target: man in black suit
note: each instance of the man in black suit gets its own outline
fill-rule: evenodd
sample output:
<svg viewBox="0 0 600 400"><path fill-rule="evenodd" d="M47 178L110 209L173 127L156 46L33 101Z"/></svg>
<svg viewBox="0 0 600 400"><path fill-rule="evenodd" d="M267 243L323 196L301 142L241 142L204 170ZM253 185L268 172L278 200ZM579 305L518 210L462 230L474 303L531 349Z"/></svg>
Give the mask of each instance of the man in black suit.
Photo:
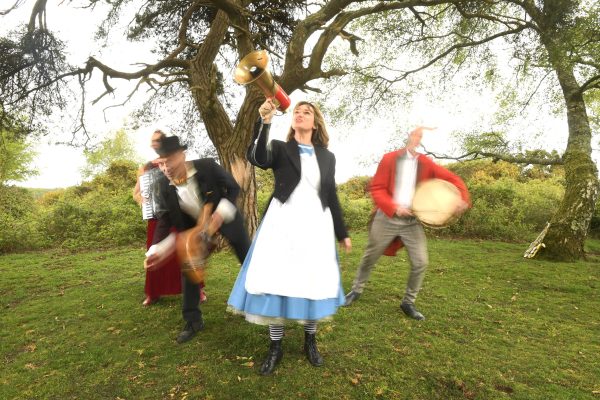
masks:
<svg viewBox="0 0 600 400"><path fill-rule="evenodd" d="M153 246L147 251L146 268L153 269L159 267L174 251L174 237L168 233L173 226L179 233L195 226L204 204L212 204L211 224L220 227L219 231L228 241L233 248L239 261L243 263L250 245L250 241L244 226L244 220L234 203L241 189L232 176L212 159L208 158L186 161L186 145L181 145L177 136L162 138L160 147L157 151L160 157L158 161L161 170L166 178L158 182L159 204L159 217L153 240ZM191 282L183 275L183 297L182 312L186 325L177 338L177 343L183 343L189 340L204 327L202 316L199 306L199 285Z"/></svg>

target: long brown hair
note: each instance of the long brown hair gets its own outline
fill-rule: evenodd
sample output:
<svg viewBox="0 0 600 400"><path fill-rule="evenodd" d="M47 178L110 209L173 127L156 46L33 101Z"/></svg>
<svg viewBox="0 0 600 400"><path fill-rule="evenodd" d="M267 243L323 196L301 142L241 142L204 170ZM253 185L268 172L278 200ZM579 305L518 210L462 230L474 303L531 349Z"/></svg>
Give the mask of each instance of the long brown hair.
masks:
<svg viewBox="0 0 600 400"><path fill-rule="evenodd" d="M306 101L299 101L294 107L294 112L299 106L306 105L310 106L313 111L314 115L314 122L316 127L313 131L311 142L316 146L320 146L324 148L328 147L329 140L329 136L326 129L324 117L320 110L316 105ZM291 141L295 136L295 130L291 126L287 136L287 141Z"/></svg>

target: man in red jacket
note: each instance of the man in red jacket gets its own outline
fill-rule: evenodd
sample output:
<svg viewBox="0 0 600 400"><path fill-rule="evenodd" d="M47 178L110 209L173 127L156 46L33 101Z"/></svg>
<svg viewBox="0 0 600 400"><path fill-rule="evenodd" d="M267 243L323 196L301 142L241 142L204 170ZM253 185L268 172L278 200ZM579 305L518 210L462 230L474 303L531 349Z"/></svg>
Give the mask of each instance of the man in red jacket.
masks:
<svg viewBox="0 0 600 400"><path fill-rule="evenodd" d="M419 127L409 133L406 147L384 155L370 184L370 192L377 208L369 233L369 241L359 267L351 290L346 296L346 306L357 300L360 296L375 264L382 254L394 255L401 246L405 245L410 261L411 268L404 297L401 304L402 311L411 318L421 320L426 319L415 307L414 302L421 287L428 261L426 239L423 228L411 211L412 200L416 184L425 180L436 178L445 180L457 187L463 200L456 210L456 215L464 212L469 206L469 194L463 181L457 176L434 162L423 154L416 152L416 148L420 145L424 129L430 128Z"/></svg>

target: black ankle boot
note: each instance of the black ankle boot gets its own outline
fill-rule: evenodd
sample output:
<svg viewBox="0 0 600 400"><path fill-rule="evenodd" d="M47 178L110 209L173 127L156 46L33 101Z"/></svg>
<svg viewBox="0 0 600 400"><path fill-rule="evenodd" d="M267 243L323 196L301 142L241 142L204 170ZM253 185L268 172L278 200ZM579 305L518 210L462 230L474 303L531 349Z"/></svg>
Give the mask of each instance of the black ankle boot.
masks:
<svg viewBox="0 0 600 400"><path fill-rule="evenodd" d="M316 340L316 336L313 332L313 334L305 332L305 337L304 350L307 357L310 363L314 366L323 366L323 359L318 350Z"/></svg>
<svg viewBox="0 0 600 400"><path fill-rule="evenodd" d="M260 375L268 375L272 374L275 368L282 358L283 354L281 344L281 340L271 340L268 354L260 369Z"/></svg>

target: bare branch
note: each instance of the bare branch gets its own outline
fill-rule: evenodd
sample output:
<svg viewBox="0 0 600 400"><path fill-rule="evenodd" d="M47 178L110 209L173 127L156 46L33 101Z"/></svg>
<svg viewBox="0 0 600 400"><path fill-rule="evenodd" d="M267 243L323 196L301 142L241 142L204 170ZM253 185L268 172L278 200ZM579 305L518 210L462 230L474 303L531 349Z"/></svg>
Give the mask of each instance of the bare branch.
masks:
<svg viewBox="0 0 600 400"><path fill-rule="evenodd" d="M76 76L85 71L81 70L75 70L77 71L72 71L62 74L58 75L52 79L49 80L40 85L34 87L23 92L8 104L16 104L24 100L30 95L43 89L47 88L60 81L64 79L72 76Z"/></svg>
<svg viewBox="0 0 600 400"><path fill-rule="evenodd" d="M353 2L349 0L332 0L324 3L321 8L298 23L292 35L285 58L284 67L284 72L281 77L281 84L287 91L292 91L309 81L307 74L303 66L304 51L305 45L309 37L318 29L322 27L348 5ZM321 69L320 63L314 67L314 75L318 75ZM339 33L339 31L334 33L330 43Z"/></svg>
<svg viewBox="0 0 600 400"><path fill-rule="evenodd" d="M309 91L315 92L321 94L323 93L321 89L319 88L312 87L307 84L304 84L303 86L298 89L305 93L306 93Z"/></svg>
<svg viewBox="0 0 600 400"><path fill-rule="evenodd" d="M423 31L426 25L426 22L416 10L414 7L408 7L408 9L412 12L415 17L421 24L421 33L423 33Z"/></svg>
<svg viewBox="0 0 600 400"><path fill-rule="evenodd" d="M84 138L85 136L84 146L86 146L90 140L90 136L87 130L85 122L86 98L86 92L85 87L86 77L80 74L78 77L79 84L81 88L81 98L80 107L78 111L78 117L79 125L74 127L72 132L72 136L71 143L75 141L76 136L78 132L83 132Z"/></svg>
<svg viewBox="0 0 600 400"><path fill-rule="evenodd" d="M9 104L15 104L23 100L33 93L46 88L68 77L78 76L86 82L86 77L91 75L94 69L100 70L103 75L103 83L106 91L93 101L96 102L105 95L113 92L114 88L108 83L108 78L115 78L127 80L138 79L144 77L148 77L153 74L164 68L174 67L179 68L187 68L189 65L188 61L176 59L165 59L158 62L157 64L149 65L144 68L134 72L125 72L116 70L104 64L93 57L90 57L87 62L85 68L80 68L58 75L42 84L29 89L22 93L14 100Z"/></svg>
<svg viewBox="0 0 600 400"><path fill-rule="evenodd" d="M515 26L525 26L539 32L539 27L526 20L518 18L512 16L502 15L494 13L485 14L477 13L471 13L466 11L462 6L460 2L456 2L455 6L457 10L464 18L471 19L478 19L485 20L501 24L508 28L511 28Z"/></svg>
<svg viewBox="0 0 600 400"><path fill-rule="evenodd" d="M391 83L395 83L404 80L410 75L423 70L429 67L438 61L444 58L456 50L466 48L474 47L494 40L500 37L516 34L526 29L526 26L518 26L516 28L500 32L479 40L471 40L467 42L459 43L451 46L441 53L434 57L424 64L414 69L403 72L401 76L394 79L381 78Z"/></svg>
<svg viewBox="0 0 600 400"><path fill-rule="evenodd" d="M151 64L144 68L133 72L125 72L114 69L101 62L94 57L90 57L88 60L84 69L74 71L73 75L80 72L86 72L91 73L94 68L99 69L104 74L112 78L116 78L128 80L138 79L144 76L147 76L162 69L172 67L174 68L189 69L189 62L181 59L164 59L155 64Z"/></svg>
<svg viewBox="0 0 600 400"><path fill-rule="evenodd" d="M341 69L338 69L334 68L327 71L322 71L320 72L318 77L326 79L337 76L343 76L348 74L348 72Z"/></svg>
<svg viewBox="0 0 600 400"><path fill-rule="evenodd" d="M600 70L600 64L588 60L584 60L583 58L576 58L574 61L579 64L580 64L592 67L598 70Z"/></svg>
<svg viewBox="0 0 600 400"><path fill-rule="evenodd" d="M13 6L5 10L1 11L0 10L0 15L6 15L20 6L25 0L16 0L16 1Z"/></svg>
<svg viewBox="0 0 600 400"><path fill-rule="evenodd" d="M360 55L359 54L357 47L357 41L362 41L363 39L354 34L348 32L344 30L340 30L339 36L343 39L348 41L350 45L350 49L352 53L356 56Z"/></svg>
<svg viewBox="0 0 600 400"><path fill-rule="evenodd" d="M548 70L547 72L538 83L538 84L534 90L523 104L521 111L522 112L525 110L533 98L540 88L545 79L552 73L555 72L552 70Z"/></svg>
<svg viewBox="0 0 600 400"><path fill-rule="evenodd" d="M582 84L579 90L579 93L582 94L586 91L592 89L596 89L600 87L600 75L596 75L587 80L584 84Z"/></svg>
<svg viewBox="0 0 600 400"><path fill-rule="evenodd" d="M118 104L115 104L108 106L103 109L103 113L105 121L107 121L106 115L106 111L109 109L123 106L129 102L133 96L138 90L141 85L145 82L145 78L141 78L138 82L134 88L122 103ZM100 99L99 97L98 99L94 100L93 104ZM104 94L101 96L100 97L104 96Z"/></svg>
<svg viewBox="0 0 600 400"><path fill-rule="evenodd" d="M491 159L495 162L500 161L504 161L512 163L530 165L563 165L564 163L563 158L554 158L532 157L524 155L516 155L479 151L473 151L457 156L434 153L429 151L423 146L424 154L429 155L437 159L453 160L458 161L471 161L481 159Z"/></svg>

